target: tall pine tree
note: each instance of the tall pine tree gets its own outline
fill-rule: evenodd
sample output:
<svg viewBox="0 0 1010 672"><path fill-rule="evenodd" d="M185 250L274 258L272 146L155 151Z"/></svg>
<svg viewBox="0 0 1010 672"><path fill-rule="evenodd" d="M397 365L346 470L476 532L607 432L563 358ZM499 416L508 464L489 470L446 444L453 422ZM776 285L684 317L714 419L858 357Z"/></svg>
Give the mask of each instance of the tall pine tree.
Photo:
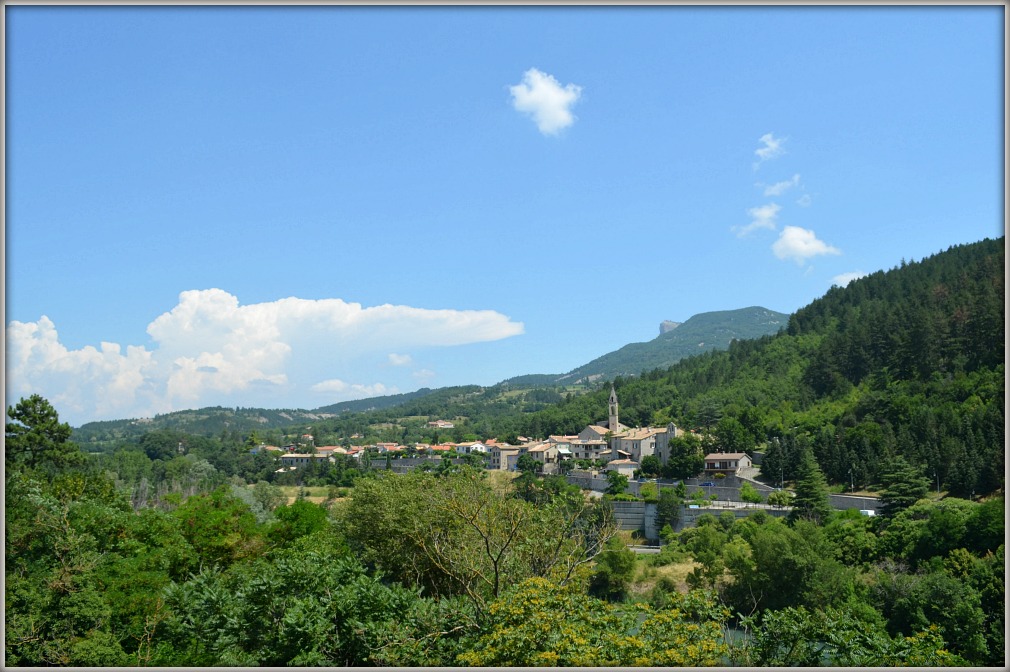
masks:
<svg viewBox="0 0 1010 672"><path fill-rule="evenodd" d="M832 511L828 499L828 489L825 477L814 457L813 452L810 448L805 448L800 456L795 491L795 496L792 501L793 509L789 517L790 523L803 518L818 524L823 523Z"/></svg>

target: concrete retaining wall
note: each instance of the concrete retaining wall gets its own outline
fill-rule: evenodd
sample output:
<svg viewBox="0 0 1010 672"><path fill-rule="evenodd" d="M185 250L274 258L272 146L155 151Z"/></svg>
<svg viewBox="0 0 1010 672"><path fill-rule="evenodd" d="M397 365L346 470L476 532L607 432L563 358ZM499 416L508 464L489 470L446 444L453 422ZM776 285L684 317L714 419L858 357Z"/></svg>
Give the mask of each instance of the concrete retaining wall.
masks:
<svg viewBox="0 0 1010 672"><path fill-rule="evenodd" d="M611 503L618 528L622 530L639 530L644 527L646 503L642 501L637 502L615 501Z"/></svg>
<svg viewBox="0 0 1010 672"><path fill-rule="evenodd" d="M880 502L878 498L848 495L829 495L829 501L832 507L836 509L843 510L856 509L877 511L880 507Z"/></svg>
<svg viewBox="0 0 1010 672"><path fill-rule="evenodd" d="M656 524L657 505L643 501L635 502L613 501L612 505L618 529L629 531L642 531L646 539L652 541L658 541L660 531ZM738 506L713 506L701 508L691 508L684 504L681 508L681 517L674 531L680 531L686 528L695 526L698 518L706 513L719 517L724 511L730 511L738 519L745 518L759 510L776 517L783 517L789 515L790 509L757 505L744 507Z"/></svg>
<svg viewBox="0 0 1010 672"><path fill-rule="evenodd" d="M402 474L420 467L426 463L435 469L442 461L442 457L437 457L400 458L390 460L390 470L396 473ZM385 470L385 460L384 456L372 459L372 470ZM453 463L461 464L465 461L461 458L450 458Z"/></svg>

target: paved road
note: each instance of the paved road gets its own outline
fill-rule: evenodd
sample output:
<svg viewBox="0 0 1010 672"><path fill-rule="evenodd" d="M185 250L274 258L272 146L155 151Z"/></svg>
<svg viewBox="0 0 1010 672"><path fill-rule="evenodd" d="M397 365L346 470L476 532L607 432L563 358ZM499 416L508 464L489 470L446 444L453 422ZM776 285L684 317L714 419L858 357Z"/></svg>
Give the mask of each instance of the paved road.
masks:
<svg viewBox="0 0 1010 672"><path fill-rule="evenodd" d="M657 546L650 546L630 545L627 547L635 553L644 554L656 554L660 553L661 548Z"/></svg>

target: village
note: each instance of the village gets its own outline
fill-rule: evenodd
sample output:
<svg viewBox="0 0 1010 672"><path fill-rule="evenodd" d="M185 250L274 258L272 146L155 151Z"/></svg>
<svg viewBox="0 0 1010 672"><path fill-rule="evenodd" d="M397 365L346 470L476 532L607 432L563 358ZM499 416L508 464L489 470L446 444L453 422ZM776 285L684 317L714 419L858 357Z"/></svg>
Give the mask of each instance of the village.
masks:
<svg viewBox="0 0 1010 672"><path fill-rule="evenodd" d="M625 493L634 497L644 493L643 486L651 482L658 487L676 485L678 481L647 479L643 473L642 461L653 455L662 466L671 458L671 441L690 432L671 423L664 427L627 427L619 421L619 399L612 386L608 402L608 419L586 426L578 435L552 435L543 440L520 437L515 445L493 439L453 443L400 445L388 441L366 446L315 446L312 434L302 434L298 442L283 447L258 445L252 451L269 451L280 456L278 473L294 472L318 461L334 461L341 455L356 461L384 460L384 468L396 473L404 473L413 469L429 469L445 460L468 464L493 471L515 472L520 470L520 459L527 455L537 463L537 473L542 476L559 475L595 496L601 496L611 483L608 473L615 472L627 478ZM764 498L781 489L759 479L761 453L717 452L705 454L703 469L693 477L680 480L696 502L688 506L680 526L690 526L701 512L714 508L734 511L735 515L744 516L756 505L776 515L786 515L790 507L747 502L741 497L741 488L745 483ZM615 502L622 529L640 529L652 540L658 536L651 524L654 513L644 500ZM874 515L879 504L876 498L832 493L828 498L835 509L858 509L865 515ZM452 421L437 419L426 423L432 429L451 430L456 426Z"/></svg>
<svg viewBox="0 0 1010 672"><path fill-rule="evenodd" d="M643 458L655 455L663 465L669 460L670 439L684 435L685 431L671 423L665 427L629 428L619 422L619 403L613 387L610 394L608 420L586 426L578 435L550 436L542 441L519 436L520 444L514 445L496 440L433 444L418 443L408 446L387 442L364 446L315 446L313 435L303 434L300 441L283 447L261 445L252 449L270 451L280 455L280 472L292 471L318 460L332 460L339 454L358 461L366 455L411 460L410 464L397 465L399 471L435 458L471 455L481 459L470 463L483 464L485 469L515 472L521 456L528 455L539 463L538 473L546 475L586 476L588 471L595 475L601 472L615 471L631 478L638 477ZM752 467L751 458L744 453L714 453L706 456L705 475L710 477L735 475L741 470ZM442 430L455 428L453 421L435 420L428 423L429 427Z"/></svg>

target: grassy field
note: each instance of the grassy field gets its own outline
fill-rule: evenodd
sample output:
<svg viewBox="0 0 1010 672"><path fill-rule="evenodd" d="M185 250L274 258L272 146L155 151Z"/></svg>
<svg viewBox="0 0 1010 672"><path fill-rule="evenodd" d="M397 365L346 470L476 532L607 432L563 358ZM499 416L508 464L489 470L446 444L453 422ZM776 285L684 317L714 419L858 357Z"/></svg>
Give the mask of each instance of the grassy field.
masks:
<svg viewBox="0 0 1010 672"><path fill-rule="evenodd" d="M306 500L314 503L320 504L326 501L329 495L329 486L313 487L287 486L278 486L286 498L288 505L297 500L299 491L304 490ZM345 497L335 499L339 500L350 496L354 488L337 488L345 492Z"/></svg>
<svg viewBox="0 0 1010 672"><path fill-rule="evenodd" d="M657 567L649 566L644 560L647 556L640 556L635 578L630 587L631 596L648 597L661 578L666 578L674 583L678 592L688 592L688 587L685 577L700 564L692 560L687 560L683 562Z"/></svg>

